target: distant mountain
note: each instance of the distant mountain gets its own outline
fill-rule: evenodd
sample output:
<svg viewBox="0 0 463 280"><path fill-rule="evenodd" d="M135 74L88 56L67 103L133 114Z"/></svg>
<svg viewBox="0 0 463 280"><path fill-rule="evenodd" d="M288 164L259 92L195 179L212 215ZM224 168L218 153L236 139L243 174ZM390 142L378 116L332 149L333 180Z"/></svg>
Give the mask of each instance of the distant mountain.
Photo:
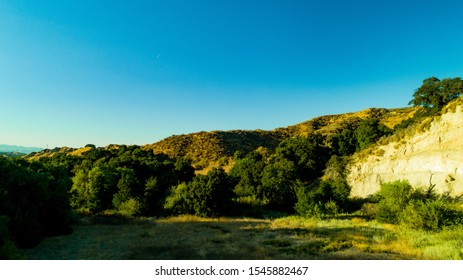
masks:
<svg viewBox="0 0 463 280"><path fill-rule="evenodd" d="M10 145L0 144L0 152L7 153L15 153L28 154L33 152L37 152L43 150L42 148L34 147L26 147L22 146Z"/></svg>

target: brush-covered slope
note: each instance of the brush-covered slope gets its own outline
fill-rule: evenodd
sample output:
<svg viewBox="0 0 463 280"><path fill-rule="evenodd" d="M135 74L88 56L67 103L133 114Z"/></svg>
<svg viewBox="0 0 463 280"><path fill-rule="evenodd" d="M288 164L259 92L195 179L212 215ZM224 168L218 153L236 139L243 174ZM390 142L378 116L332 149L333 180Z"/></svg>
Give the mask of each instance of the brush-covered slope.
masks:
<svg viewBox="0 0 463 280"><path fill-rule="evenodd" d="M207 166L212 163L216 163L222 159L231 158L236 151L240 151L244 154L248 153L262 146L274 150L283 138L283 134L273 131L268 131L256 130L252 131L238 130L232 131L222 131L202 132L183 135L175 135L167 138L156 143L144 146L143 149L150 149L157 153L164 153L173 157L183 157L191 160L193 164Z"/></svg>
<svg viewBox="0 0 463 280"><path fill-rule="evenodd" d="M185 157L192 160L193 164L205 167L216 164L220 160L232 158L236 151L241 151L244 155L260 147L264 147L271 151L275 149L281 141L288 138L301 136L304 137L312 133L320 133L324 135L329 139L331 135L341 132L344 128L351 127L356 127L363 119L370 118L378 118L380 122L391 128L406 119L411 118L416 110L415 108L404 108L402 109L367 109L359 112L317 117L302 123L291 126L270 131L257 130L251 131L238 130L228 131L222 131L202 132L183 135L174 135L156 143L144 146L145 149L150 149L157 153L164 153L170 156L177 157Z"/></svg>
<svg viewBox="0 0 463 280"><path fill-rule="evenodd" d="M390 109L378 108L370 108L357 112L322 116L285 128L276 129L288 137L306 136L312 133L317 132L327 136L340 132L345 128L349 128L356 127L358 123L367 118L376 118L384 125L392 129L395 125L399 124L404 120L411 118L416 111L416 108L409 108Z"/></svg>
<svg viewBox="0 0 463 280"><path fill-rule="evenodd" d="M463 194L463 98L459 98L444 108L441 116L430 117L382 141L376 146L354 155L348 167L349 172L347 178L349 183L352 187L352 196L365 197L374 193L379 190L381 182L385 182L406 179L415 187L428 187L435 184L435 190L441 193L449 192L453 195Z"/></svg>
<svg viewBox="0 0 463 280"><path fill-rule="evenodd" d="M330 136L340 132L345 128L354 128L365 118L377 118L383 124L391 128L408 118L412 117L416 110L415 108L390 109L381 109L373 108L351 113L322 116L294 125L269 131L259 130L241 130L202 132L181 135L175 135L155 143L142 146L144 150L151 150L155 153L163 153L173 157L181 157L189 159L197 169L206 169L210 166L225 165L232 162L235 152L239 151L244 155L262 146L271 152L285 139L300 136L304 137L312 133L320 133L325 136L329 143ZM67 147L48 149L28 155L27 158L36 159L42 157L49 157L60 154L79 156L94 148L92 144L82 148L71 148ZM118 145L110 145L102 149L118 148Z"/></svg>

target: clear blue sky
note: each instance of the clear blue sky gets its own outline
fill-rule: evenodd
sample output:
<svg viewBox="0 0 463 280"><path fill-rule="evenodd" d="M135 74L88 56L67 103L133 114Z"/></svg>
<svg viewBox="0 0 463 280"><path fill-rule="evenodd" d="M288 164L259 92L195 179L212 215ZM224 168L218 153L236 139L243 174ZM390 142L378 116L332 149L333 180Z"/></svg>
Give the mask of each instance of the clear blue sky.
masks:
<svg viewBox="0 0 463 280"><path fill-rule="evenodd" d="M435 76L440 78L461 76L463 61L463 1L414 1L410 0L374 1L219 0L119 1L56 0L40 1L7 1L0 1L0 143L44 147L66 146L79 147L91 142L101 147L111 143L138 144L153 143L171 135L202 131L240 129L269 129L295 124L320 115L357 111L370 107L405 107L424 78Z"/></svg>

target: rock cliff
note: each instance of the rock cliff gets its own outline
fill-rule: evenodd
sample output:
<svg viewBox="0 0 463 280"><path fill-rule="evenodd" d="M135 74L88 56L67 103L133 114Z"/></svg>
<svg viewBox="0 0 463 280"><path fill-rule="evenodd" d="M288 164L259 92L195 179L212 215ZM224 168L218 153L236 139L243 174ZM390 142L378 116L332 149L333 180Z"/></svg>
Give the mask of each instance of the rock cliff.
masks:
<svg viewBox="0 0 463 280"><path fill-rule="evenodd" d="M453 195L463 195L463 99L459 98L444 109L442 115L429 118L400 133L383 140L376 146L353 156L348 167L347 179L352 188L351 196L365 197L378 191L381 183L404 179L409 181L413 187L428 187L435 184L435 190L439 193L449 193Z"/></svg>

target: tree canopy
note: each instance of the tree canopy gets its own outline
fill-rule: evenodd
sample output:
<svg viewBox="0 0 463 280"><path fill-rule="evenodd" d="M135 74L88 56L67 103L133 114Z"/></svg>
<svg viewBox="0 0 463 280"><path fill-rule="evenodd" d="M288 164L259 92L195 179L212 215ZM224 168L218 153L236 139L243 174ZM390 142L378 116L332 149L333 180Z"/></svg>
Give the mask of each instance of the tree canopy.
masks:
<svg viewBox="0 0 463 280"><path fill-rule="evenodd" d="M460 77L450 78L446 78L441 81L441 80L435 77L431 77L424 80L421 86L415 91L413 95L413 99L409 103L409 105L417 106L421 106L427 109L439 110L444 106L461 95L463 91L463 82Z"/></svg>

